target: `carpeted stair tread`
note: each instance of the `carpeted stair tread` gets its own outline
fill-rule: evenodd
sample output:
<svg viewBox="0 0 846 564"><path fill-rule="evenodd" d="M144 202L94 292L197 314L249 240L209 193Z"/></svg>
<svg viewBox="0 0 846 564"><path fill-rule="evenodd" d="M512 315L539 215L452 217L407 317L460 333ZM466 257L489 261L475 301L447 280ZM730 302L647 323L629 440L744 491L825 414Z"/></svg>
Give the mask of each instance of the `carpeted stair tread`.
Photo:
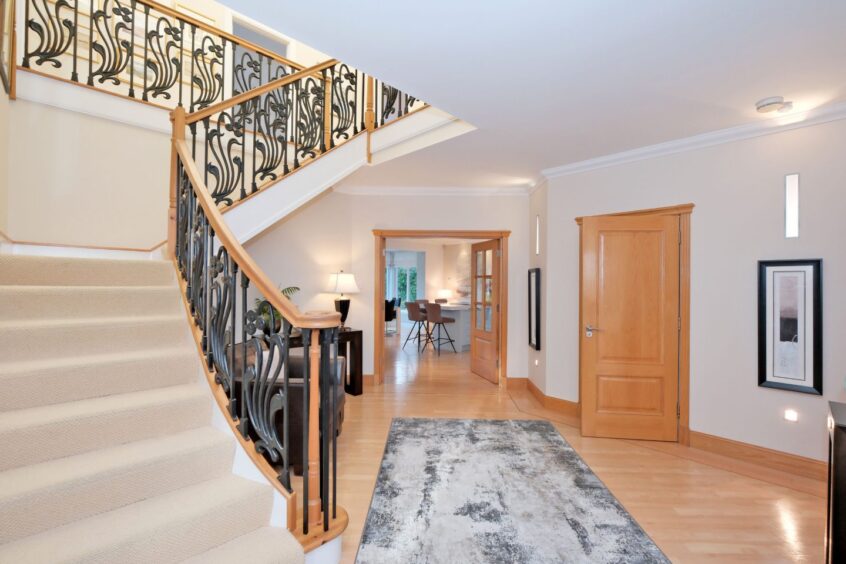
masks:
<svg viewBox="0 0 846 564"><path fill-rule="evenodd" d="M162 564L184 560L266 525L272 502L270 487L240 478L230 476L211 480L78 521L0 546L0 562L23 564L50 562L54 564L87 563L91 564L119 562L125 564L156 562ZM249 562L249 558L239 561Z"/></svg>
<svg viewBox="0 0 846 564"><path fill-rule="evenodd" d="M178 312L181 303L178 289L172 285L138 286L39 286L20 285L16 286L0 286L0 319L5 320L74 317L112 317L138 315L172 314Z"/></svg>
<svg viewBox="0 0 846 564"><path fill-rule="evenodd" d="M241 562L252 564L302 564L305 560L303 548L291 534L285 529L270 527L264 527L241 536L220 546L186 560L181 564L233 564Z"/></svg>
<svg viewBox="0 0 846 564"><path fill-rule="evenodd" d="M52 357L8 363L0 363L0 412L49 405L188 383L197 381L199 367L196 349L187 344L179 347L160 347L144 350L124 352L108 352L88 356Z"/></svg>
<svg viewBox="0 0 846 564"><path fill-rule="evenodd" d="M189 342L190 335L184 314L143 316L97 318L74 318L35 320L0 321L0 362L12 362L53 356L58 357L95 354L108 351L118 352L153 348L164 345L170 346Z"/></svg>
<svg viewBox="0 0 846 564"><path fill-rule="evenodd" d="M158 260L132 260L86 259L63 257L49 257L10 255L0 255L0 285L59 285L68 286L91 285L160 285L173 284L176 279L173 265L170 261Z"/></svg>
<svg viewBox="0 0 846 564"><path fill-rule="evenodd" d="M156 389L0 413L0 470L31 464L134 441L207 425L211 414L208 392L198 383Z"/></svg>
<svg viewBox="0 0 846 564"><path fill-rule="evenodd" d="M228 474L231 470L234 445L233 437L211 427L202 427L174 434L130 443L14 469L0 473L0 544L9 542L84 518L203 481Z"/></svg>

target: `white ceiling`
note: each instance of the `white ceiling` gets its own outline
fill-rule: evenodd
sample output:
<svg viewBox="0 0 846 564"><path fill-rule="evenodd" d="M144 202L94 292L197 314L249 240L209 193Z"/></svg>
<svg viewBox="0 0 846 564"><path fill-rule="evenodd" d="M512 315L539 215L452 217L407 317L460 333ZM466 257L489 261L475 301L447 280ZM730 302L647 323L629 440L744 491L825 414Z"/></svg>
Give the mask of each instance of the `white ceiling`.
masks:
<svg viewBox="0 0 846 564"><path fill-rule="evenodd" d="M784 95L800 111L846 101L846 0L513 0L428 0L424 2L386 2L374 0L311 2L284 0L224 0L228 5L311 46L358 67L478 127L476 131L376 167L363 169L345 181L345 186L504 187L531 183L543 169L766 119L755 113L754 103L765 96Z"/></svg>

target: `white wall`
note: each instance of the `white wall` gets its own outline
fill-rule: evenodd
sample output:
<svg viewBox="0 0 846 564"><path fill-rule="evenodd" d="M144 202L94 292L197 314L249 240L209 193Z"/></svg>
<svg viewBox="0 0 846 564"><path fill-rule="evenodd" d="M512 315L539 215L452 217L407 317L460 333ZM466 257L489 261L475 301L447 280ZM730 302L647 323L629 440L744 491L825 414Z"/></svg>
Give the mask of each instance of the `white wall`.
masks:
<svg viewBox="0 0 846 564"><path fill-rule="evenodd" d="M846 219L846 121L839 121L693 151L550 179L548 193L547 274L547 317L561 320L547 325L545 354L547 366L545 393L573 401L578 400L578 271L579 239L574 217L693 202L696 206L692 216L691 281L691 429L809 457L825 459L827 444L825 422L828 400L845 400L846 356ZM823 258L824 354L824 397L764 388L757 386L757 306L756 269L758 259ZM795 172L800 172L800 238L784 239L784 175ZM783 421L783 410L794 407L801 417L796 424Z"/></svg>
<svg viewBox="0 0 846 564"><path fill-rule="evenodd" d="M334 295L320 293L321 286L315 284L335 268L347 265L346 270L355 274L361 293L352 296L348 325L364 330L364 372L373 373L373 357L374 229L510 230L509 255L509 302L510 306L507 373L509 377L526 377L527 358L525 305L526 301L526 281L528 236L525 219L528 214L528 198L524 196L371 196L345 194L333 192L325 195L248 243L246 247L258 264L268 272L275 281L302 287L303 291L296 303L309 309L331 309ZM438 209L436 214L408 214L407 209Z"/></svg>
<svg viewBox="0 0 846 564"><path fill-rule="evenodd" d="M170 157L170 140L167 134L19 99L10 104L9 124L14 140L8 147L8 209L7 234L14 240L44 243L149 248L166 239Z"/></svg>
<svg viewBox="0 0 846 564"><path fill-rule="evenodd" d="M540 334L541 350L538 351L531 347L528 348L528 376L535 385L541 390L547 390L547 379L546 368L547 352L551 347L549 336L550 319L554 317L557 323L561 325L561 320L547 305L548 253L547 234L548 215L547 211L548 195L548 184L543 180L530 195L529 212L529 232L527 253L529 257L529 268L541 268L541 291L539 296L541 307L541 320ZM536 254L536 219L540 216L540 237L539 254ZM528 334L526 340L528 342Z"/></svg>

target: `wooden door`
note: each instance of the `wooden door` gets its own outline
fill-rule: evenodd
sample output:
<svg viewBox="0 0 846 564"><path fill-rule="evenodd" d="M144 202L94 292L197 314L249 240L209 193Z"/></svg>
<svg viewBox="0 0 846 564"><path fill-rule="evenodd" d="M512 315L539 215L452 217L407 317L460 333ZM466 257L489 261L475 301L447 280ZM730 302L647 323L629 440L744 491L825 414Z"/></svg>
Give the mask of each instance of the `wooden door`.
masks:
<svg viewBox="0 0 846 564"><path fill-rule="evenodd" d="M499 299L500 269L500 241L497 239L471 245L471 371L493 383L498 383L499 369L498 363L499 355L500 306Z"/></svg>
<svg viewBox="0 0 846 564"><path fill-rule="evenodd" d="M581 369L581 429L584 436L593 436L673 441L678 439L679 338L681 324L679 304L680 218L676 215L585 217L582 224Z"/></svg>

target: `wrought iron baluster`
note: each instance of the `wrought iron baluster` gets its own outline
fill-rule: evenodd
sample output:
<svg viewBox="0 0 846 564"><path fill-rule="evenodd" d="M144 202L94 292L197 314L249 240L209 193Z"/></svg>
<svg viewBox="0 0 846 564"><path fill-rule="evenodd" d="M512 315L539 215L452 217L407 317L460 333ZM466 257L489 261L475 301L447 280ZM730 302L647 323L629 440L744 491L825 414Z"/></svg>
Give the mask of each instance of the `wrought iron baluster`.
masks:
<svg viewBox="0 0 846 564"><path fill-rule="evenodd" d="M252 311L248 306L247 296L250 281L242 270L241 275L241 324L242 328L241 333L242 360L241 367L240 402L240 418L238 427L242 436L246 438L250 431L249 419L247 409L245 378L247 371L248 335L247 328L248 324L247 319L248 312ZM285 444L287 448L288 443L286 436Z"/></svg>
<svg viewBox="0 0 846 564"><path fill-rule="evenodd" d="M101 40L94 41L92 36L91 49L100 56L100 63L98 68L89 74L88 84L93 86L95 76L100 84L108 82L116 86L121 84L119 76L130 62L131 43L123 37L130 30L134 19L132 11L121 4L119 0L104 0L102 9L93 12L90 24L92 31L95 27ZM110 2L114 2L114 7L110 8Z"/></svg>
<svg viewBox="0 0 846 564"><path fill-rule="evenodd" d="M148 101L150 92L153 98L161 97L168 100L172 97L170 90L179 80L179 105L182 105L182 56L183 30L173 25L167 17L161 16L156 19L152 30L146 24L144 62L144 86L143 99ZM174 56L174 49L179 49L179 57ZM152 74L152 78L148 80L148 69Z"/></svg>
<svg viewBox="0 0 846 564"><path fill-rule="evenodd" d="M78 82L78 43L77 30L79 29L78 24L78 0L74 0L74 8L73 10L74 14L73 29L74 27L73 40L72 67L71 80L74 82Z"/></svg>
<svg viewBox="0 0 846 564"><path fill-rule="evenodd" d="M292 103L293 108L292 115L292 132L294 143L294 169L299 168L299 163L298 156L300 143L299 140L300 137L299 132L298 119L300 111L298 102L301 88L301 79L294 84Z"/></svg>
<svg viewBox="0 0 846 564"><path fill-rule="evenodd" d="M243 136L243 141L241 145L241 162L246 163L246 138L247 140L246 131L247 133L246 124L248 109L247 103L239 104L241 117L241 129ZM246 174L240 174L240 199L243 199L247 197L245 184ZM257 130L253 133L253 145L255 148L258 133Z"/></svg>
<svg viewBox="0 0 846 564"><path fill-rule="evenodd" d="M195 84L194 80L195 68L194 70L195 62L194 58L196 35L196 26L192 24L191 27L192 32L191 45L191 64L189 80L190 78L190 88L189 92L190 102L190 111L192 114L195 110L194 84Z"/></svg>
<svg viewBox="0 0 846 564"><path fill-rule="evenodd" d="M333 352L333 361L331 373L331 385L330 389L331 405L330 411L332 419L331 437L332 445L332 519L337 518L337 458L338 412L336 404L339 391L338 389L341 384L339 380L342 376L339 370L338 358L339 354L339 331L337 327L332 330L332 340L334 345Z"/></svg>
<svg viewBox="0 0 846 564"><path fill-rule="evenodd" d="M200 326L202 331L202 349L205 353L207 366L210 369L214 368L216 360L210 341L210 337L212 333L212 326L214 315L211 305L212 285L212 279L215 260L213 256L213 246L214 234L207 222L204 222L203 229L203 240L207 247L205 250L203 258L203 272L202 281L204 290L203 293L203 310L209 314L204 316L204 324Z"/></svg>
<svg viewBox="0 0 846 564"><path fill-rule="evenodd" d="M304 361L303 366L303 415L302 419L303 423L303 449L302 458L303 462L302 466L303 488L303 534L308 534L309 512L308 504L309 498L309 441L310 401L310 386L311 370L310 361L311 331L304 328L302 330L303 352ZM316 342L314 346L319 346Z"/></svg>
<svg viewBox="0 0 846 564"><path fill-rule="evenodd" d="M50 0L26 0L25 13L24 50L23 67L30 68L30 57L34 55L36 65L51 64L55 70L62 67L59 57L66 53L76 35L76 27L73 21L62 16L66 10L72 10L69 0L58 0L51 6ZM31 52L29 48L29 31L33 31L38 38L38 44ZM36 18L30 17L30 4L35 12Z"/></svg>
<svg viewBox="0 0 846 564"><path fill-rule="evenodd" d="M229 262L231 273L229 279L229 290L228 303L231 304L231 313L230 320L231 326L230 330L225 333L229 338L225 339L229 349L228 375L229 387L228 393L229 399L229 412L234 421L238 419L239 409L238 403L235 393L235 338L237 314L237 284L238 266L226 253L226 258ZM242 388L243 386L243 371L242 373ZM226 251L222 247L220 251Z"/></svg>
<svg viewBox="0 0 846 564"><path fill-rule="evenodd" d="M180 20L179 39L179 48L178 71L178 92L179 100L178 105L183 107L183 102L184 62L183 63L184 55L184 21Z"/></svg>

